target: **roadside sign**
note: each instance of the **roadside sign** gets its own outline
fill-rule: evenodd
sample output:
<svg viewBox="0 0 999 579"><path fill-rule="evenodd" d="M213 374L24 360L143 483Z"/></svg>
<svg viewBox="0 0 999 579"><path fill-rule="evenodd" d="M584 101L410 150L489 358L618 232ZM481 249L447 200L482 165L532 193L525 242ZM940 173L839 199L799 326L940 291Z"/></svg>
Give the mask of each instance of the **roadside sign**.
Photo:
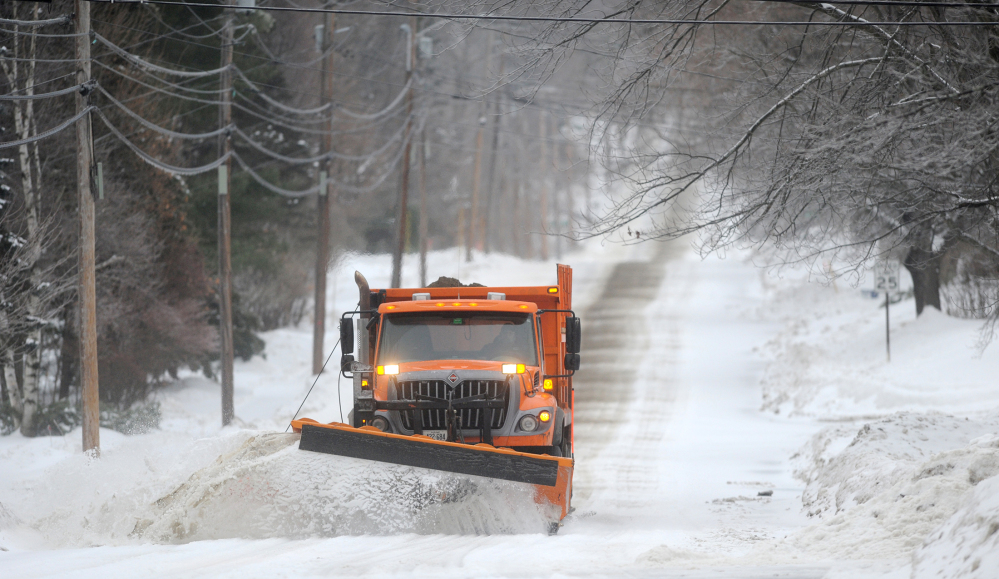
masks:
<svg viewBox="0 0 999 579"><path fill-rule="evenodd" d="M898 261L894 260L887 261L878 263L875 268L875 288L879 291L883 291L887 293L897 293L899 290L899 279L900 265Z"/></svg>
<svg viewBox="0 0 999 579"><path fill-rule="evenodd" d="M899 292L899 281L900 265L897 260L886 260L875 265L875 288L879 291L883 291L885 295L886 347L887 361L891 362L890 341L890 294Z"/></svg>

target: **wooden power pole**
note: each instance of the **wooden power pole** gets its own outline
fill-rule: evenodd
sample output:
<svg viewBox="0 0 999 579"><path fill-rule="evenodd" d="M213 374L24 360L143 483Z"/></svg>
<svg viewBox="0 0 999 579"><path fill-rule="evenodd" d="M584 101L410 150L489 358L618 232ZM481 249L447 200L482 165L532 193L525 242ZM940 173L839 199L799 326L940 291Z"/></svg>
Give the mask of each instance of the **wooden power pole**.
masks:
<svg viewBox="0 0 999 579"><path fill-rule="evenodd" d="M330 109L321 144L321 151L326 156L321 173L317 201L317 224L318 228L317 253L315 275L313 357L312 370L317 376L322 370L324 362L324 346L326 311L326 285L329 261L330 239L330 188L328 176L332 174L332 162L328 155L332 149L332 134L333 126L332 109ZM323 59L320 83L320 106L332 100L332 71L333 61L332 40L335 17L332 13L326 13L319 49L326 55Z"/></svg>
<svg viewBox="0 0 999 579"><path fill-rule="evenodd" d="M548 187L549 183L548 176L549 171L548 166L547 154L548 150L547 133L548 117L544 111L539 111L540 129L540 137L539 141L540 151L540 175L541 179L540 202L540 212L539 216L541 221L540 254L541 260L547 261L549 257L548 234L548 200L549 192Z"/></svg>
<svg viewBox="0 0 999 579"><path fill-rule="evenodd" d="M83 408L82 426L83 451L98 454L100 450L99 429L99 395L96 316L95 269L95 206L91 188L93 164L91 119L89 114L80 118L76 124L77 140L77 170L80 229L78 270L78 291L80 354L80 372ZM86 0L75 0L76 59L78 64L77 83L83 85L91 80L90 31L90 3ZM76 93L76 109L79 114L89 106L89 96L83 91Z"/></svg>
<svg viewBox="0 0 999 579"><path fill-rule="evenodd" d="M485 101L483 100L482 114L479 119L479 127L477 132L476 143L472 181L472 193L471 216L468 225L468 245L465 258L466 262L471 262L473 255L473 248L475 247L478 237L476 233L476 229L479 219L479 193L483 136L485 121Z"/></svg>
<svg viewBox="0 0 999 579"><path fill-rule="evenodd" d="M413 99L413 89L412 80L415 68L417 20L413 15L409 24L403 25L404 30L408 29L408 41L406 67L406 81L409 85L406 98L406 116L404 132L404 147L402 161L401 180L399 198L399 207L397 223L396 246L393 256L393 265L391 287L396 288L401 287L401 279L402 259L406 243L408 208L408 192L411 146Z"/></svg>
<svg viewBox="0 0 999 579"><path fill-rule="evenodd" d="M228 130L219 136L219 155L227 158L219 168L218 211L218 243L219 305L221 349L222 405L222 426L230 425L234 416L233 382L233 359L234 355L232 322L231 251L231 216L230 205L231 183L231 134ZM221 51L221 77L220 128L227 128L231 126L232 118L232 75L234 11L235 0L226 0L225 20Z"/></svg>
<svg viewBox="0 0 999 579"><path fill-rule="evenodd" d="M420 176L419 178L420 202L419 237L420 265L420 287L426 287L428 282L427 277L427 266L428 234L427 203L426 180L426 150L427 146L425 126L421 132L421 142L419 151L420 165Z"/></svg>

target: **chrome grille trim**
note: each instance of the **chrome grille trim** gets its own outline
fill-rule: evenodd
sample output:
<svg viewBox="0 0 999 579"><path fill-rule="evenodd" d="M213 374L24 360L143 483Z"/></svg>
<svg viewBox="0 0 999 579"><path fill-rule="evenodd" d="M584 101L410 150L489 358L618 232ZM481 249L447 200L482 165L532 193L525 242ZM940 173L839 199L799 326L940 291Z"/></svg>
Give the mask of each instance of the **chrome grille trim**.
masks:
<svg viewBox="0 0 999 579"><path fill-rule="evenodd" d="M509 400L509 388L506 380L470 380L466 379L452 387L443 380L418 380L400 381L396 383L396 400L415 400L417 394L444 399L448 398L447 394L449 389L453 390L451 399L456 399L483 394L492 399L502 399L503 409L493 409L491 429L498 429L504 427ZM445 409L423 409L422 414L422 427L426 430L442 430L446 428ZM485 413L484 409L462 409L457 411L463 429L481 429ZM400 418L405 429L413 430L413 410L400 411Z"/></svg>

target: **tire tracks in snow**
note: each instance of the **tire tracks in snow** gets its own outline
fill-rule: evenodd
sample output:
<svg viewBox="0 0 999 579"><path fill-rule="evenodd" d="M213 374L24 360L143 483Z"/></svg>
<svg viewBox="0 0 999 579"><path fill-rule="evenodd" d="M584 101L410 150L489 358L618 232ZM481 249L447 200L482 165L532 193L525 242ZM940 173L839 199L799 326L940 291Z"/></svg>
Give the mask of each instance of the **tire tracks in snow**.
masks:
<svg viewBox="0 0 999 579"><path fill-rule="evenodd" d="M656 302L663 284L669 281L669 263L685 250L682 240L662 243L649 261L626 261L617 264L608 277L600 297L584 312L583 363L574 380L575 396L575 454L577 461L574 502L581 507L601 510L610 503L616 508L639 509L647 504L648 494L658 487L656 451L663 438L671 404L676 396L676 388L672 381L672 368L679 345L677 322ZM667 324L653 329L650 324ZM653 363L649 363L650 353L654 355ZM660 340L653 343L653 334Z"/></svg>

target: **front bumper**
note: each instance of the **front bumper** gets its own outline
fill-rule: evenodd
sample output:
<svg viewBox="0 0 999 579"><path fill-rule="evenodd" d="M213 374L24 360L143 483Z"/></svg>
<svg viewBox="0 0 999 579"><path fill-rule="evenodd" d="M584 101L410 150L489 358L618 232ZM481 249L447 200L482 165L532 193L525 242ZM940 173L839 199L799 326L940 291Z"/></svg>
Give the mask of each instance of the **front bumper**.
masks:
<svg viewBox="0 0 999 579"><path fill-rule="evenodd" d="M446 413L452 412L452 420L457 417L462 425L461 437L466 442L483 442L500 446L542 446L551 444L553 419L540 423L535 430L527 432L518 429L519 420L526 414L538 415L542 410L548 410L551 416L555 416L554 400L547 406L521 410L521 400L527 395L522 375L488 371L444 370L404 372L390 378L387 387L378 391L386 395L386 400L374 399L375 414L385 417L391 426L392 432L405 435L422 434L428 430L446 430L447 424ZM551 397L538 392L536 396Z"/></svg>

